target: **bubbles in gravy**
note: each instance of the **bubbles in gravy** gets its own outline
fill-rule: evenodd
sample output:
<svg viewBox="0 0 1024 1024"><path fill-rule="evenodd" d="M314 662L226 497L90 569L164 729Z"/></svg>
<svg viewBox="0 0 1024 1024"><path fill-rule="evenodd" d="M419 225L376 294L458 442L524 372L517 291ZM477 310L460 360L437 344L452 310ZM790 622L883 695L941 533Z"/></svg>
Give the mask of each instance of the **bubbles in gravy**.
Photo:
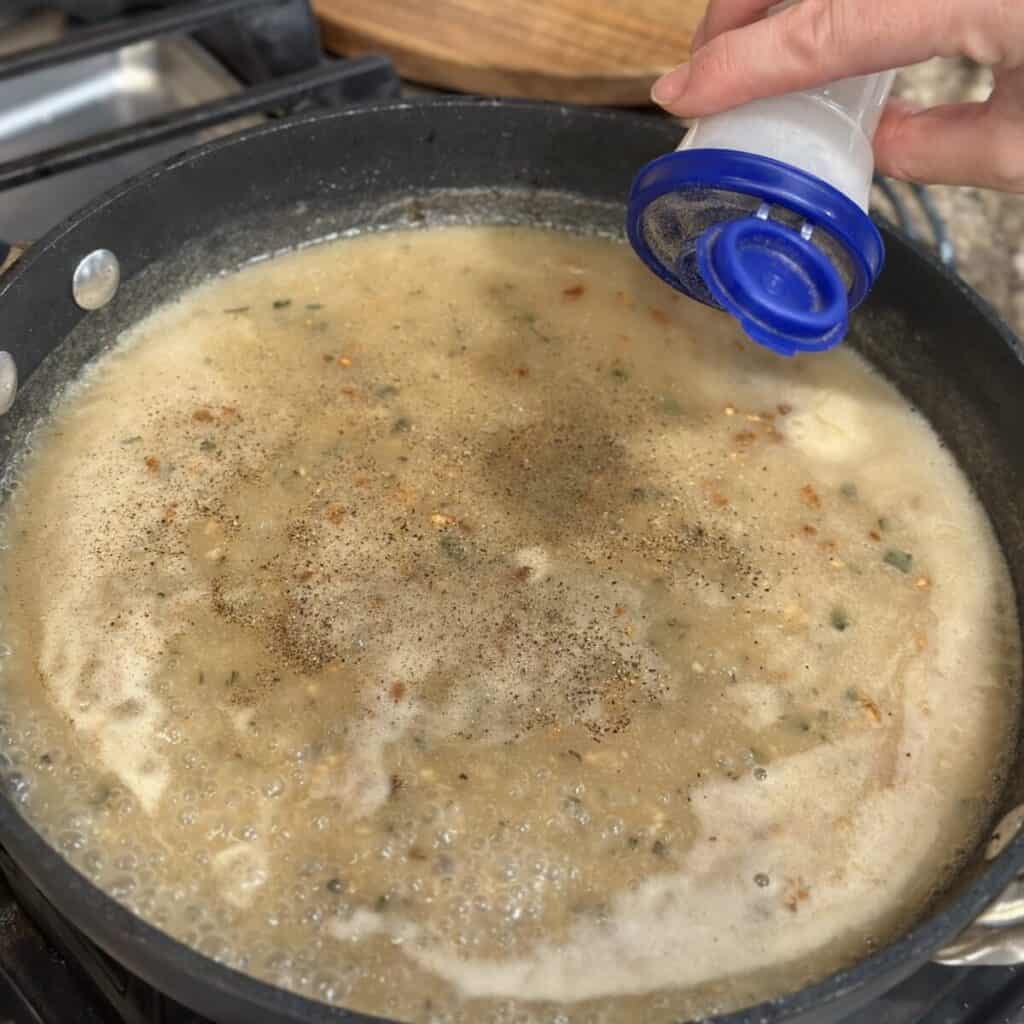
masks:
<svg viewBox="0 0 1024 1024"><path fill-rule="evenodd" d="M980 505L926 423L850 350L786 362L745 344L727 319L672 295L618 243L521 228L453 228L354 239L288 255L205 285L138 325L92 367L37 436L10 504L1 558L3 746L19 772L25 813L72 862L139 914L208 955L314 998L405 1020L663 1021L735 1008L799 987L865 955L912 923L981 835L1014 732L1019 641L1007 573Z"/></svg>

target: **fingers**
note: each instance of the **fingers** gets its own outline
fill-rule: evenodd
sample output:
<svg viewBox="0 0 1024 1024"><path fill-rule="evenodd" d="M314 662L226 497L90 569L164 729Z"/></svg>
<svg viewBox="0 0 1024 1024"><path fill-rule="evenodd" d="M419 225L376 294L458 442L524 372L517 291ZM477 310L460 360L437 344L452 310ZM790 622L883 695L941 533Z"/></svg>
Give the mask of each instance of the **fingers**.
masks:
<svg viewBox="0 0 1024 1024"><path fill-rule="evenodd" d="M933 184L968 185L1024 194L1024 120L1008 114L998 103L984 103L968 103L937 107L922 111L891 105L885 112L874 141L877 170L897 179Z"/></svg>
<svg viewBox="0 0 1024 1024"><path fill-rule="evenodd" d="M652 101L671 113L675 113L678 107L680 99L685 96L692 63L686 62L657 80L652 87L651 95Z"/></svg>
<svg viewBox="0 0 1024 1024"><path fill-rule="evenodd" d="M723 32L747 25L761 17L778 0L709 0L706 11L694 32L691 42L691 56L703 47L705 43ZM652 100L664 107L679 95L685 83L688 65L684 63L658 80L652 88Z"/></svg>
<svg viewBox="0 0 1024 1024"><path fill-rule="evenodd" d="M690 51L691 56L703 45L706 40L706 13L698 24L694 32L691 40Z"/></svg>
<svg viewBox="0 0 1024 1024"><path fill-rule="evenodd" d="M709 0L706 12L693 37L691 51L695 52L708 41L724 32L745 26L761 17L776 0Z"/></svg>
<svg viewBox="0 0 1024 1024"><path fill-rule="evenodd" d="M922 4L917 0L888 0L867 4L862 0L805 0L775 15L711 36L710 23L706 42L689 62L657 81L651 97L672 113L682 117L698 117L720 112L757 98L821 85L841 78L885 70L924 60L947 51L953 34L952 13L956 5L941 1ZM730 13L741 4L748 11L755 0L732 0L726 5Z"/></svg>
<svg viewBox="0 0 1024 1024"><path fill-rule="evenodd" d="M893 102L887 110L874 141L879 171L904 180L950 184L970 184L1024 194L1024 5L1014 0L806 0L766 18L772 0L712 0L693 40L694 57L656 82L651 97L670 112L684 118L704 117L761 98L912 64L934 57L963 53L996 67L996 87L988 103L945 106L921 112Z"/></svg>

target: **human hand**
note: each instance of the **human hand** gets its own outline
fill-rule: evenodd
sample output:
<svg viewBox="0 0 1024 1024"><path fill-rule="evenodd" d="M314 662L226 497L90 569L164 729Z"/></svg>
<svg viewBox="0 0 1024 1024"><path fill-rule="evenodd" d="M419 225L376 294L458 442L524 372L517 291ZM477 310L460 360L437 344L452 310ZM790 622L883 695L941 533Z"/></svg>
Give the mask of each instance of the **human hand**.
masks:
<svg viewBox="0 0 1024 1024"><path fill-rule="evenodd" d="M987 102L944 105L922 110L899 100L889 102L873 142L878 171L896 178L924 183L970 185L1024 193L1024 0L806 0L765 18L765 13L777 0L710 0L706 15L694 38L691 59L656 81L651 98L668 111L686 119L711 115L763 97L820 86L839 79L901 67L937 56L965 56L994 70L994 88Z"/></svg>

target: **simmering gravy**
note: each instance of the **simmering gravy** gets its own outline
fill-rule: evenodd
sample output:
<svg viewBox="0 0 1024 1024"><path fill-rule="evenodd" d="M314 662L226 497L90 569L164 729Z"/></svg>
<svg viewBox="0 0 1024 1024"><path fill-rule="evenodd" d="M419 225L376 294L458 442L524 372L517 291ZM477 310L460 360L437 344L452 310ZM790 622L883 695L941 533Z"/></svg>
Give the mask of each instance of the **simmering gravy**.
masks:
<svg viewBox="0 0 1024 1024"><path fill-rule="evenodd" d="M409 1020L661 1020L734 1008L798 987L865 955L912 923L982 833L1013 741L1018 702L1018 631L1007 572L982 509L928 425L850 350L785 362L743 342L728 319L673 296L618 243L523 228L452 228L351 239L278 258L205 285L136 326L92 366L37 433L10 504L0 560L3 734L28 817L80 868L139 914L204 952L258 976L330 1002Z"/></svg>

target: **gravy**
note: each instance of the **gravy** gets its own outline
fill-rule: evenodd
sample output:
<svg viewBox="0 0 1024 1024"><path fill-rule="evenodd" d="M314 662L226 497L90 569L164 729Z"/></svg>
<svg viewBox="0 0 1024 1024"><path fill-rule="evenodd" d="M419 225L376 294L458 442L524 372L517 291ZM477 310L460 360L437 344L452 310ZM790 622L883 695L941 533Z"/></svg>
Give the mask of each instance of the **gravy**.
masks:
<svg viewBox="0 0 1024 1024"><path fill-rule="evenodd" d="M25 814L72 862L139 914L203 952L281 986L357 1009L412 1020L665 1020L739 1007L799 987L867 954L911 924L981 836L1014 738L1018 704L1018 631L1007 571L981 506L927 423L850 349L787 362L746 344L727 318L677 298L616 242L521 228L451 228L349 239L272 260L203 286L134 327L91 367L38 433L10 504L0 563L4 750L23 774Z"/></svg>

